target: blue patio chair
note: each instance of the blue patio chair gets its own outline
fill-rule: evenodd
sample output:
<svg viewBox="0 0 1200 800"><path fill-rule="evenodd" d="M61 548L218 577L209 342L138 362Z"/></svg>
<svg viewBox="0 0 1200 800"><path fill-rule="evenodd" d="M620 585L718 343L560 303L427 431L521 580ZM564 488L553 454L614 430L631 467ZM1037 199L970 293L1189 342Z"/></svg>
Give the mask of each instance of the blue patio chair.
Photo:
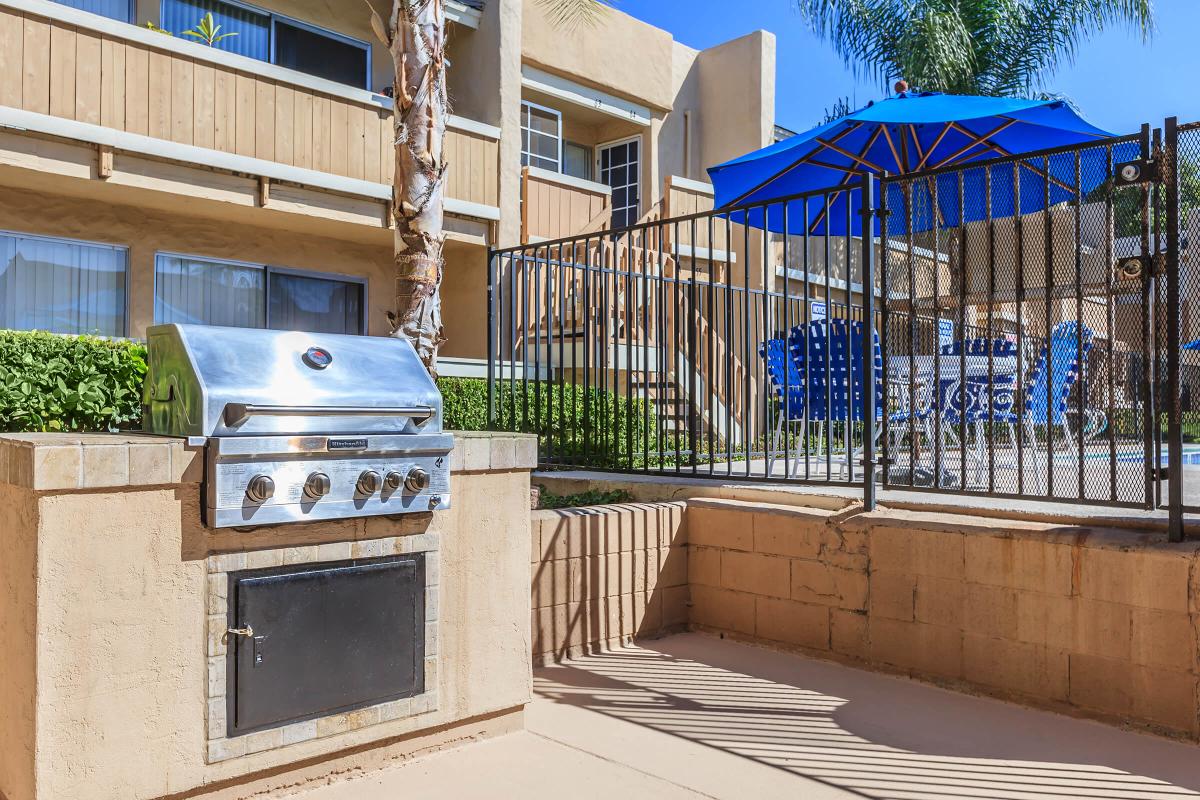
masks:
<svg viewBox="0 0 1200 800"><path fill-rule="evenodd" d="M1058 324L1041 350L1040 358L1031 371L1025 387L1020 410L1013 409L993 415L997 423L1012 426L1020 424L1036 449L1037 443L1036 433L1039 428L1044 429L1047 442L1047 471L1054 467L1049 461L1049 447L1057 429L1061 429L1070 452L1075 450L1075 442L1069 427L1068 416L1068 400L1082 374L1093 343L1094 332L1077 321L1069 320ZM1014 436L1012 443L1015 452L1016 441ZM1039 470L1038 477L1040 485L1042 476Z"/></svg>
<svg viewBox="0 0 1200 800"><path fill-rule="evenodd" d="M815 321L793 328L789 340L792 357L805 381L805 400L807 408L807 419L818 424L818 440L825 442L824 424L845 423L846 461L842 468L843 475L857 450L849 445L851 437L850 423L862 423L865 418L865 402L863 336L863 322L836 319ZM882 374L881 349L877 332L873 332L872 364L872 386L875 402L875 423L883 419ZM872 436L877 438L881 429L875 424Z"/></svg>
<svg viewBox="0 0 1200 800"><path fill-rule="evenodd" d="M767 475L772 474L775 457L782 451L781 440L793 424L800 423L802 440L807 432L804 410L804 377L796 362L791 356L786 340L779 338L768 340L759 347L759 355L764 361L767 374L776 403L772 440L767 452ZM798 469L801 452L797 451L792 472ZM785 476L789 474L785 464Z"/></svg>

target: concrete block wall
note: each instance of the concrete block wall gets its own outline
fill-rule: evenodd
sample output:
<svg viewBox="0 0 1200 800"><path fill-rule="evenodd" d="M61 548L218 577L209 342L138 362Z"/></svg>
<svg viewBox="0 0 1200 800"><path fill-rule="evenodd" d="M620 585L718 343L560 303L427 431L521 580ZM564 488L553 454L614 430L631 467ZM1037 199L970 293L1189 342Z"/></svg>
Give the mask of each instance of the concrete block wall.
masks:
<svg viewBox="0 0 1200 800"><path fill-rule="evenodd" d="M684 514L687 505L681 502L619 505L533 512L531 520L532 602L532 646L534 663L544 663L607 646L626 643L634 637L652 637L685 627L687 620L687 559Z"/></svg>
<svg viewBox="0 0 1200 800"><path fill-rule="evenodd" d="M865 513L856 505L838 511L773 503L756 496L751 500L715 498L539 512L532 514L533 656L538 664L687 627L934 682L949 687L1194 739L1200 738L1200 543L1168 544L1162 534L889 509Z"/></svg>
<svg viewBox="0 0 1200 800"><path fill-rule="evenodd" d="M688 506L690 625L1056 710L1138 725L1195 740L1200 733L1197 633L1200 628L1200 576L1196 575L1198 543L1166 544L1161 535L942 514L891 510L834 512L731 500L692 500Z"/></svg>

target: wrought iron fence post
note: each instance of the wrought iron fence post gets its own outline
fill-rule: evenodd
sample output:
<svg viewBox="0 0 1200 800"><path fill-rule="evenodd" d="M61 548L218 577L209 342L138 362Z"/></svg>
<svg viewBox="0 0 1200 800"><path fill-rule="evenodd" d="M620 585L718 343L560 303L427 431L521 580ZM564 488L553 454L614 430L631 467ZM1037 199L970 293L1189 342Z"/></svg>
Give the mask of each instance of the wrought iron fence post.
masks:
<svg viewBox="0 0 1200 800"><path fill-rule="evenodd" d="M1178 146L1178 119L1173 117L1165 120L1165 145L1159 170L1159 176L1165 188L1166 202L1166 237L1165 268L1167 284L1167 359L1168 389L1165 403L1168 416L1168 443L1169 539L1174 542L1183 541L1183 506L1182 405L1180 379L1180 350L1182 345L1180 328L1179 223ZM1156 251L1161 249L1156 241Z"/></svg>
<svg viewBox="0 0 1200 800"><path fill-rule="evenodd" d="M498 257L493 249L488 248L487 314L487 402L488 416L487 423L489 428L497 428L496 397L495 387L496 375L496 365L499 354L497 345L496 316L496 303L495 286L497 279L497 268Z"/></svg>
<svg viewBox="0 0 1200 800"><path fill-rule="evenodd" d="M863 330L862 354L864 395L863 400L864 431L863 450L863 475L864 509L869 512L876 507L875 440L877 431L875 394L876 386L874 336L874 251L873 226L875 207L872 175L865 171L862 175L861 203L862 276Z"/></svg>

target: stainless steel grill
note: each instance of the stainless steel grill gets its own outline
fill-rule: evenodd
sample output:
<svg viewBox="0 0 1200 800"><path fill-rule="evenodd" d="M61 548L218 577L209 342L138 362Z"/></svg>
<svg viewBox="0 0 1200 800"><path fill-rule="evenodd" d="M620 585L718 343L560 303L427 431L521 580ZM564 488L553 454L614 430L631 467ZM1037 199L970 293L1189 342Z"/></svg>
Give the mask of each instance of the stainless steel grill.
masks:
<svg viewBox="0 0 1200 800"><path fill-rule="evenodd" d="M310 520L421 512L448 508L451 436L442 432L442 396L409 344L397 339L171 324L151 327L148 332L149 366L145 394L145 429L152 433L185 437L206 446L203 515L210 527L250 526Z"/></svg>

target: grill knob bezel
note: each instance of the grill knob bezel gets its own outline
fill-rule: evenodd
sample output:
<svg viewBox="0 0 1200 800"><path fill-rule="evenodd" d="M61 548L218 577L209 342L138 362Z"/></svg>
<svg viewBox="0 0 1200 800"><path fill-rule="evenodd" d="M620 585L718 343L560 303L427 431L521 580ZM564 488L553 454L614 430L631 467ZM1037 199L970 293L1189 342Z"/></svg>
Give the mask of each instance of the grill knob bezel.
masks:
<svg viewBox="0 0 1200 800"><path fill-rule="evenodd" d="M316 500L327 495L331 491L332 485L331 480L327 474L318 471L308 475L303 488L303 492L306 497L312 500Z"/></svg>
<svg viewBox="0 0 1200 800"><path fill-rule="evenodd" d="M389 491L399 491L404 485L405 478L404 474L396 470L388 471L385 477L385 484Z"/></svg>
<svg viewBox="0 0 1200 800"><path fill-rule="evenodd" d="M383 486L383 478L375 470L364 470L359 476L356 484L356 488L359 493L366 495L372 495L381 490Z"/></svg>
<svg viewBox="0 0 1200 800"><path fill-rule="evenodd" d="M246 497L252 502L261 504L273 497L276 488L273 479L269 476L265 474L259 474L252 477L247 483L245 491Z"/></svg>
<svg viewBox="0 0 1200 800"><path fill-rule="evenodd" d="M404 484L406 489L415 493L422 491L429 487L431 479L429 473L421 467L415 467L408 472L405 478Z"/></svg>

